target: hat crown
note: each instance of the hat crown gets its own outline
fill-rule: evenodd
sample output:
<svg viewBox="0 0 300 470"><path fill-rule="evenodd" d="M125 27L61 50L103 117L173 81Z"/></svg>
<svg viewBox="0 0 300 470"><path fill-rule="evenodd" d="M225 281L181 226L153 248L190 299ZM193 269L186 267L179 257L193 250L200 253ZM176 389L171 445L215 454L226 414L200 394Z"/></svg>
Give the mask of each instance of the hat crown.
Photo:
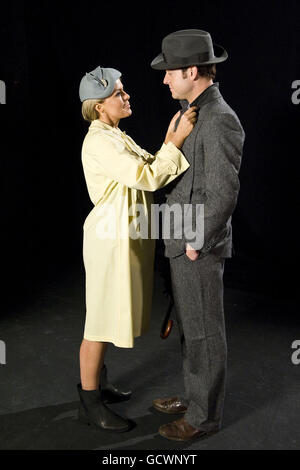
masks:
<svg viewBox="0 0 300 470"><path fill-rule="evenodd" d="M228 55L224 48L215 44L213 44L211 36L207 31L196 29L186 29L177 31L166 36L162 41L162 53L152 61L151 66L156 69L170 69L181 68L194 65L201 65L217 63L221 62L227 59Z"/></svg>
<svg viewBox="0 0 300 470"><path fill-rule="evenodd" d="M90 72L87 72L81 80L79 88L79 92L80 100L83 101L87 99L103 99L111 95L114 89L116 80L121 77L121 72L115 69L111 68L104 68L99 66Z"/></svg>
<svg viewBox="0 0 300 470"><path fill-rule="evenodd" d="M211 36L208 32L201 30L197 30L181 30L170 34L163 39L162 44L162 48L167 47L172 44L172 47L177 46L181 47L186 44L194 49L200 48L199 52L201 52L206 48L213 47Z"/></svg>
<svg viewBox="0 0 300 470"><path fill-rule="evenodd" d="M99 87L106 88L107 84L107 80L105 80L104 75L104 71L102 67L98 66L96 69L91 72L86 72L87 80L92 81L96 81Z"/></svg>
<svg viewBox="0 0 300 470"><path fill-rule="evenodd" d="M182 30L171 34L165 37L162 42L162 50L163 54L167 57L167 61L171 61L177 57L182 58L186 58L191 56L195 54L204 54L208 57L204 60L209 60L214 56L214 52L212 40L210 35L208 32L201 30Z"/></svg>

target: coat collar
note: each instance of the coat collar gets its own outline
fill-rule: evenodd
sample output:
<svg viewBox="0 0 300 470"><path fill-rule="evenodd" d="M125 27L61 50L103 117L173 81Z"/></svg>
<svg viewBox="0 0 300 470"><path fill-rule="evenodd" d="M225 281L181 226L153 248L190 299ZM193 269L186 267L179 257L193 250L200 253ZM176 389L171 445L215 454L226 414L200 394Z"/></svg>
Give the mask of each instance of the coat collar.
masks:
<svg viewBox="0 0 300 470"><path fill-rule="evenodd" d="M94 128L98 128L111 131L112 132L114 132L118 134L126 134L124 130L124 132L119 128L113 127L106 123L98 119L96 119L92 121L89 127L89 128L93 129Z"/></svg>
<svg viewBox="0 0 300 470"><path fill-rule="evenodd" d="M183 109L185 110L189 107L193 106L197 106L198 108L199 109L209 102L217 99L221 97L221 95L219 89L219 82L216 82L211 85L207 88L191 103L190 103L186 100L180 100L180 103Z"/></svg>

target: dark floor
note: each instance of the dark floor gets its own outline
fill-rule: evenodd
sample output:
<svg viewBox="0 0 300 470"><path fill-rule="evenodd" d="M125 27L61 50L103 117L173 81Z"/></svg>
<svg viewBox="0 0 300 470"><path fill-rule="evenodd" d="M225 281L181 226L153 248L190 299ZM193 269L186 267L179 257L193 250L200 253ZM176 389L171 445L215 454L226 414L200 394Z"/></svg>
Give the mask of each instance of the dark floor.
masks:
<svg viewBox="0 0 300 470"><path fill-rule="evenodd" d="M6 344L6 364L0 365L0 449L91 449L132 450L145 449L298 449L300 444L300 367L291 362L293 350L291 346L294 340L300 339L300 318L296 301L274 298L270 295L226 287L225 292L225 307L228 349L228 374L223 427L219 433L200 441L182 444L162 438L157 432L160 425L177 418L156 412L150 405L155 397L173 396L182 390L181 366L177 331L176 326L167 340L162 340L159 334L162 315L166 306L166 299L162 294L162 279L156 270L151 331L136 340L135 349L109 347L106 361L111 379L120 386L132 389L134 393L129 402L110 405L118 412L135 420L138 425L131 431L122 435L109 434L79 423L76 418L78 399L76 385L79 380L78 353L84 325L84 278L82 270L75 270L60 279L36 289L36 293L26 304L2 315L0 322L0 339Z"/></svg>

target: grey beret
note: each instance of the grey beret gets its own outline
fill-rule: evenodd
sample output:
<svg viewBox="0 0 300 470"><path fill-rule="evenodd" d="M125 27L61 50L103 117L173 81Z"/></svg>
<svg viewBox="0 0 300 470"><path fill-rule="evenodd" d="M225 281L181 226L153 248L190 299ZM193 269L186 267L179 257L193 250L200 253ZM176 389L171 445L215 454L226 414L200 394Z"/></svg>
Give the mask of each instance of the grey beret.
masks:
<svg viewBox="0 0 300 470"><path fill-rule="evenodd" d="M114 89L115 83L118 78L122 75L118 70L111 68L103 68L99 66L94 70L86 74L81 80L79 88L79 95L82 102L88 99L103 99L111 95Z"/></svg>

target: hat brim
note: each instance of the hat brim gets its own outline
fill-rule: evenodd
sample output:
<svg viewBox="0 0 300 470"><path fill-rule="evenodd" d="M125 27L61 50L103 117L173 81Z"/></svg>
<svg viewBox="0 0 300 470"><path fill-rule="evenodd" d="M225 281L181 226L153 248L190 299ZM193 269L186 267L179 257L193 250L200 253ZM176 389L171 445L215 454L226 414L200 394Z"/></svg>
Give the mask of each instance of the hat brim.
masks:
<svg viewBox="0 0 300 470"><path fill-rule="evenodd" d="M195 63L194 60L191 64L187 63L183 64L178 62L176 63L165 63L163 55L161 52L151 63L151 68L158 70L167 70L178 69L190 66L199 65L207 65L219 63L224 61L228 58L228 54L223 47L216 44L213 44L214 49L215 57L209 61Z"/></svg>

